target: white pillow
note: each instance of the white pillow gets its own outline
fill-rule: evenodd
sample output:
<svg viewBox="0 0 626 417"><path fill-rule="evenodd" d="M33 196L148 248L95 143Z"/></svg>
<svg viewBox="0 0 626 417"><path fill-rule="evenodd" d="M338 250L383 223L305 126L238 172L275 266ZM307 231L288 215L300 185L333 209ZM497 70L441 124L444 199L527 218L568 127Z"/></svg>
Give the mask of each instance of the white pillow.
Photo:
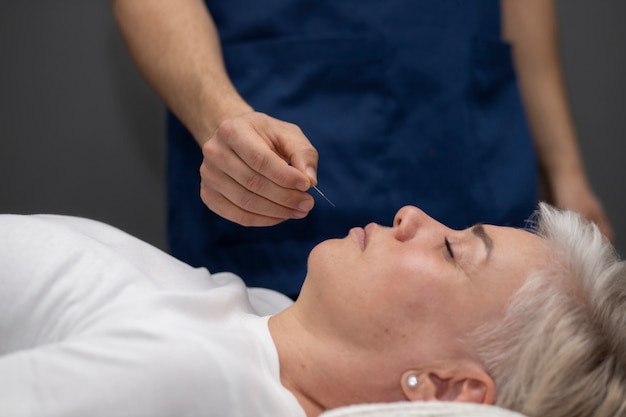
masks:
<svg viewBox="0 0 626 417"><path fill-rule="evenodd" d="M515 412L491 405L455 402L438 402L434 401L424 402L419 402L404 402L384 403L362 404L338 408L322 413L320 417L524 417L523 415Z"/></svg>

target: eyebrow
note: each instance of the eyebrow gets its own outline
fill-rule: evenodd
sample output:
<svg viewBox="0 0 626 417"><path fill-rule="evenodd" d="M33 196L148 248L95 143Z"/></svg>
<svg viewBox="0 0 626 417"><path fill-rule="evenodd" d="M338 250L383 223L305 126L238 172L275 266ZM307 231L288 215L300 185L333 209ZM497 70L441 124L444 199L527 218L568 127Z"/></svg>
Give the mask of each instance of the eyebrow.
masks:
<svg viewBox="0 0 626 417"><path fill-rule="evenodd" d="M481 239L484 245L487 254L486 259L488 260L490 256L493 246L493 242L489 235L486 232L483 225L479 224L472 227L471 230L474 235Z"/></svg>

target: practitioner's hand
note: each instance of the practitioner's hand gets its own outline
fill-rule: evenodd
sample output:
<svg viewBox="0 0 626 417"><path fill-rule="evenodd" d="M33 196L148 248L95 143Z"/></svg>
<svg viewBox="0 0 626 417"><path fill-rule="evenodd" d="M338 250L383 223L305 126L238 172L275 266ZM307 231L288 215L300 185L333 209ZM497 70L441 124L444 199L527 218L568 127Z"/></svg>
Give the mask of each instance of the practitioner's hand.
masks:
<svg viewBox="0 0 626 417"><path fill-rule="evenodd" d="M204 159L200 168L201 182L201 198L207 207L222 217L244 226L268 226L277 224L288 219L299 219L305 217L314 205L314 198L305 191L317 183L316 176L318 156L317 152L298 126L272 118L262 113L252 112L225 120L219 126L214 134L202 147Z"/></svg>
<svg viewBox="0 0 626 417"><path fill-rule="evenodd" d="M556 207L562 209L569 209L579 213L588 220L597 224L601 232L612 242L614 242L614 232L610 222L599 199L595 195L589 186L585 178L578 175L571 175L565 180L560 181L558 186L551 191L553 201L549 202Z"/></svg>

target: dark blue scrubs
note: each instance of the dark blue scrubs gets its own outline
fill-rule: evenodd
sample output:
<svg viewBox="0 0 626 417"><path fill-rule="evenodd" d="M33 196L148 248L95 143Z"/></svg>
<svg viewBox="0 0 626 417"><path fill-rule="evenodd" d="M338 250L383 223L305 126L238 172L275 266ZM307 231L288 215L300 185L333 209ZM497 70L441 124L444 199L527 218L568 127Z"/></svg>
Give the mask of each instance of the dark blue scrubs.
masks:
<svg viewBox="0 0 626 417"><path fill-rule="evenodd" d="M397 210L404 205L415 205L446 225L461 229L478 222L521 226L537 205L536 162L520 100L510 54L510 46L500 41L499 0L268 0L253 2L246 0L206 0L219 30L228 72L239 92L256 110L299 125L319 152L318 180L321 189L336 205L335 209L313 192L317 204L306 219L289 221L271 228L245 228L220 218L204 206L199 197L199 167L202 161L201 150L185 128L171 114L168 121L169 238L173 255L195 266L205 265L213 272L227 270L239 274L249 285L273 288L288 294L297 294L306 273L307 253L323 239L345 236L349 228L375 222L390 225Z"/></svg>

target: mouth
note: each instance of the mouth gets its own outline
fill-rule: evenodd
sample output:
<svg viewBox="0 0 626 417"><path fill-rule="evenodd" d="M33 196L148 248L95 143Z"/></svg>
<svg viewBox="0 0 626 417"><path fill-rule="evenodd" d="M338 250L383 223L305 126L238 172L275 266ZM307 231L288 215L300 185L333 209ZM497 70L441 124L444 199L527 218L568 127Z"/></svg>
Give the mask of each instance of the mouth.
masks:
<svg viewBox="0 0 626 417"><path fill-rule="evenodd" d="M373 229L377 227L378 225L375 223L369 223L364 229L365 238L364 241L364 246L367 246L371 236L373 235Z"/></svg>
<svg viewBox="0 0 626 417"><path fill-rule="evenodd" d="M364 228L356 227L351 229L350 234L355 238L361 249L361 251L364 251L367 245L373 229L377 225L374 223L370 223Z"/></svg>
<svg viewBox="0 0 626 417"><path fill-rule="evenodd" d="M359 227L355 227L355 228L350 229L349 235L350 235L355 238L362 252L365 248L366 238L366 234L364 229Z"/></svg>

